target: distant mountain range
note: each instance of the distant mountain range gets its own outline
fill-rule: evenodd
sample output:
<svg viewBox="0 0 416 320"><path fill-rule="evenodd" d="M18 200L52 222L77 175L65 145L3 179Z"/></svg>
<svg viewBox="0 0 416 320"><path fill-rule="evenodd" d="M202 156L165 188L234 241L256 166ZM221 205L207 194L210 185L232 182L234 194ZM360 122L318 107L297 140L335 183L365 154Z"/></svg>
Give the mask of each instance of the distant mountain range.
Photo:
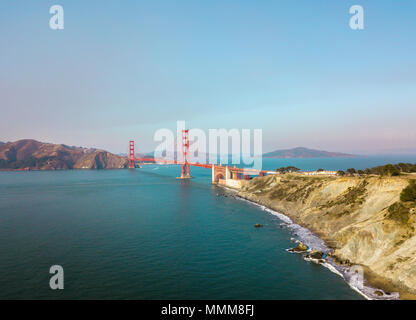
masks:
<svg viewBox="0 0 416 320"><path fill-rule="evenodd" d="M278 150L271 152L263 154L263 158L325 158L348 157L356 157L357 155L350 154L337 152L331 152L319 150L311 149L303 147L297 147L295 148ZM201 162L206 162L206 160L210 158L210 155L217 158L216 154L201 153L201 151L196 159L194 154L190 154L191 161L195 161L198 159ZM165 155L166 158L171 159L180 159L181 155L171 151ZM141 156L153 158L155 154L152 152ZM228 157L232 157L229 154Z"/></svg>
<svg viewBox="0 0 416 320"><path fill-rule="evenodd" d="M119 156L106 151L92 148L88 148L69 146L62 144L43 143L35 140L26 139L14 142L0 143L0 169L10 170L48 170L71 169L100 169L123 168L127 167L128 161L125 157Z"/></svg>
<svg viewBox="0 0 416 320"><path fill-rule="evenodd" d="M48 170L71 169L100 169L125 168L129 165L125 154L121 155L116 155L104 150L71 146L60 144L43 143L35 140L26 139L13 142L0 142L0 170ZM353 157L356 155L336 152L331 152L298 147L298 148L279 150L263 154L263 158L316 158ZM192 161L199 162L206 162L208 154L203 153L198 159L192 159ZM168 158L175 158L175 152L168 152ZM153 153L149 153L144 157L153 157ZM145 155L135 155L142 157Z"/></svg>
<svg viewBox="0 0 416 320"><path fill-rule="evenodd" d="M297 148L278 150L263 154L263 158L325 158L348 157L355 157L356 155L349 154L336 152L332 152L310 149L303 147L295 147Z"/></svg>

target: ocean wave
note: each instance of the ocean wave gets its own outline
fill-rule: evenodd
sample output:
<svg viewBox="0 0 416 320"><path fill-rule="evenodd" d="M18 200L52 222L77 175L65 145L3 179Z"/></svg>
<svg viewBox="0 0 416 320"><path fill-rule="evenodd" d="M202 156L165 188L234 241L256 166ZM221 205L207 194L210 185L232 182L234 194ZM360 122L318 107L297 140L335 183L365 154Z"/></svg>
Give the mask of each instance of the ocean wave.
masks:
<svg viewBox="0 0 416 320"><path fill-rule="evenodd" d="M324 263L318 263L330 271L344 279L351 288L362 296L368 300L399 300L399 293L391 293L387 294L383 290L361 284L364 282L358 282L354 281L356 274L354 267L347 267L336 264L332 258L327 257ZM285 226L299 239L291 238L291 242L301 242L308 246L308 251L314 250L318 250L326 254L332 252L332 249L326 246L325 242L312 232L310 230L295 223L287 216L257 203L243 198L237 195L236 199L249 203L258 207L262 210L277 217L282 221L281 225ZM379 291L383 293L383 296L379 296L375 294L375 291Z"/></svg>

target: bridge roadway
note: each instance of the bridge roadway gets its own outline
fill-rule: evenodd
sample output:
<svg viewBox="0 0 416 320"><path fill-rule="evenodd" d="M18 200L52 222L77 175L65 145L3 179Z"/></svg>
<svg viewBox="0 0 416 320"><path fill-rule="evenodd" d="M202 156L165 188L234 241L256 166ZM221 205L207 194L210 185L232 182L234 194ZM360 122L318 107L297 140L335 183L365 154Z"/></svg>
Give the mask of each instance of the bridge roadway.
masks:
<svg viewBox="0 0 416 320"><path fill-rule="evenodd" d="M163 165L174 165L191 166L212 169L213 182L217 182L221 179L249 180L252 176L264 176L268 174L276 174L276 172L265 170L261 170L246 168L242 168L219 165L198 163L194 162L184 162L175 160L152 158L134 158L134 161L141 162Z"/></svg>
<svg viewBox="0 0 416 320"><path fill-rule="evenodd" d="M181 141L181 161L175 160L155 158L153 157L142 157L137 158L135 155L135 142L130 139L129 146L129 155L128 153L129 168L135 168L135 162L148 162L157 164L176 165L181 165L181 175L178 179L191 179L189 168L190 166L206 168L212 169L212 183L221 183L226 182L229 180L247 180L251 179L251 176L256 175L263 176L269 174L277 174L274 172L263 170L259 170L248 168L244 168L232 167L220 165L199 163L189 161L190 156L189 148L190 144L189 139L189 130L182 130Z"/></svg>

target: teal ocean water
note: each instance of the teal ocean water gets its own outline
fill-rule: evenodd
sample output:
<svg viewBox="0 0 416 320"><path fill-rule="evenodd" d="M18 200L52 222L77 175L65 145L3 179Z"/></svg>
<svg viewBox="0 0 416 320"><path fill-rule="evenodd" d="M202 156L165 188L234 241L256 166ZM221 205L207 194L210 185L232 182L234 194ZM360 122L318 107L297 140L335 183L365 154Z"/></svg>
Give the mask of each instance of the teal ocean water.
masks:
<svg viewBox="0 0 416 320"><path fill-rule="evenodd" d="M294 235L290 229L282 227L280 219L258 207L234 198L231 193L210 184L211 171L203 168L192 168L193 181L181 181L174 178L180 173L178 166L147 166L143 169L123 170L32 172L0 172L0 299L241 299L362 299L342 278L323 267L303 260L301 256L288 253L286 249L295 246L291 240ZM49 268L53 265L62 265L65 273L65 290L54 291L49 288ZM312 159L305 159L301 164L287 161L306 170L315 168ZM287 160L274 160L264 164L267 170L279 166ZM339 169L329 166L340 159L333 159L326 165L318 165L327 169ZM264 224L264 228L257 229L252 226L256 223ZM355 159L343 159L348 162Z"/></svg>

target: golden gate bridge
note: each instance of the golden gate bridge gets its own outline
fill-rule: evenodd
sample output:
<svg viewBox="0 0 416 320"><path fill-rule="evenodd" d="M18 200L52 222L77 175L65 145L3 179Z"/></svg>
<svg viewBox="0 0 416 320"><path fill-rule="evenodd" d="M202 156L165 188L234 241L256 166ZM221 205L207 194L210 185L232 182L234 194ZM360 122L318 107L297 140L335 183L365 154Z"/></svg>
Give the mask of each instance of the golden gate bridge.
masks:
<svg viewBox="0 0 416 320"><path fill-rule="evenodd" d="M212 169L212 183L226 184L227 180L249 180L254 176L264 176L276 172L246 168L233 167L221 165L198 163L189 161L189 149L190 145L189 140L189 129L181 130L181 160L162 159L151 157L136 157L135 152L135 142L130 139L129 146L128 160L129 162L129 168L132 169L136 168L136 162L141 163L152 163L162 165L181 165L181 175L176 179L189 179L193 177L190 174L190 166Z"/></svg>

